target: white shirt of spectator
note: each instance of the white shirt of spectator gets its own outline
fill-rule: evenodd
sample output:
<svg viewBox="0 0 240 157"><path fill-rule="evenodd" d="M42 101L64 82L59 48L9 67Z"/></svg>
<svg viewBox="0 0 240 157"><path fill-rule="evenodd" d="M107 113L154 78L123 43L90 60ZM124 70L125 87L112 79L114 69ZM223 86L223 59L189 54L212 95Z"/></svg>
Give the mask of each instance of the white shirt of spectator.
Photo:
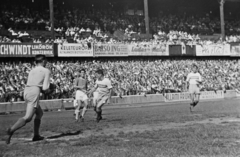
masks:
<svg viewBox="0 0 240 157"><path fill-rule="evenodd" d="M198 81L202 81L202 78L200 74L198 73L192 73L192 72L188 74L187 78L187 82L189 82L189 84L198 84L197 80Z"/></svg>
<svg viewBox="0 0 240 157"><path fill-rule="evenodd" d="M109 91L112 87L111 82L108 78L104 78L102 81L98 80L96 81L97 91L95 92L97 92L101 95L110 94Z"/></svg>

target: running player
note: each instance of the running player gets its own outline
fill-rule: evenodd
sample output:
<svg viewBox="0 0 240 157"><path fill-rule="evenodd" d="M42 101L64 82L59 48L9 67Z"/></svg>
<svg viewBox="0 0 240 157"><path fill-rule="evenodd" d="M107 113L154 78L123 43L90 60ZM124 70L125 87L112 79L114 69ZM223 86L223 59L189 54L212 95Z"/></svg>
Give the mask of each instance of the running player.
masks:
<svg viewBox="0 0 240 157"><path fill-rule="evenodd" d="M189 87L190 98L191 100L190 107L190 111L192 111L192 107L193 108L197 105L199 101L200 93L199 85L202 81L202 77L201 76L198 72L198 66L195 64L191 65L193 66L193 72L189 73L187 77L187 78L186 82L187 80Z"/></svg>
<svg viewBox="0 0 240 157"><path fill-rule="evenodd" d="M74 87L76 90L76 94L75 98L77 102L77 104L75 106L75 117L76 121L79 121L79 117L80 117L83 122L84 120L84 116L87 110L88 103L87 88L87 80L85 79L86 73L87 72L83 69L82 69L78 72L80 72L80 76L79 77L75 79L74 86ZM81 115L79 116L81 106L82 106L82 102L84 104Z"/></svg>
<svg viewBox="0 0 240 157"><path fill-rule="evenodd" d="M35 57L36 67L31 70L28 77L27 84L25 87L24 94L24 99L27 105L25 117L19 118L17 122L11 127L7 130L8 137L5 144L9 144L12 136L15 131L21 128L31 121L34 115L36 115L34 121L34 135L32 141L37 141L42 140L45 138L39 135L39 130L41 122L41 119L43 115L43 112L39 104L39 100L40 92L42 91L46 91L49 89L50 83L50 71L46 68L45 67L47 62L46 61L45 55L38 55Z"/></svg>
<svg viewBox="0 0 240 157"><path fill-rule="evenodd" d="M95 93L96 103L96 105L95 110L97 114L97 118L96 119L98 123L102 118L102 108L104 104L109 103L110 103L112 88L111 81L107 78L104 77L104 75L103 70L100 69L95 72L96 74L97 79L95 87L89 92L90 96L93 92L97 91L97 93Z"/></svg>

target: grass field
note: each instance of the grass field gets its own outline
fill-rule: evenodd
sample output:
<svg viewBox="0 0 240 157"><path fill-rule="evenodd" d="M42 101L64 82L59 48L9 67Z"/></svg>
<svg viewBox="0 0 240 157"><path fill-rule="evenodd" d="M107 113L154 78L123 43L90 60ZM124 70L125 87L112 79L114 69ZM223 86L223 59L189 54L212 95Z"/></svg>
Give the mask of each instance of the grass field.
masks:
<svg viewBox="0 0 240 157"><path fill-rule="evenodd" d="M44 117L42 121L41 134L47 138L43 141L35 142L31 142L33 127L32 122L14 134L12 141L10 145L5 145L4 140L6 138L5 133L6 128L15 122L20 117L24 114L18 114L4 115L0 116L0 156L9 157L15 156L30 157L36 156L47 157L59 157L61 156L74 157L171 157L179 156L186 157L202 156L211 157L233 157L240 156L240 99L229 99L227 100L202 102L194 109L193 113L190 113L188 103L173 104L169 103L165 105L149 104L152 107L147 107L147 105L135 107L105 109L103 112L103 120L98 123L95 122L95 113L91 110L88 111L85 118L85 122L74 123L73 111L49 112L44 112Z"/></svg>

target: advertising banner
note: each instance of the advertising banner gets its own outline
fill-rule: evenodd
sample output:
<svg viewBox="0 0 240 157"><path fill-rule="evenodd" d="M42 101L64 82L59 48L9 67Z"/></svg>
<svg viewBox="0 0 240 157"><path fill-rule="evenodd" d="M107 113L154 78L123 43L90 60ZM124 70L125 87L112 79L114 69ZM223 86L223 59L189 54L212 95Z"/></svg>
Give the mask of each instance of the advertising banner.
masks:
<svg viewBox="0 0 240 157"><path fill-rule="evenodd" d="M110 56L114 57L115 56L128 56L128 46L124 44L99 44L94 45L94 55L95 57Z"/></svg>
<svg viewBox="0 0 240 157"><path fill-rule="evenodd" d="M185 93L167 93L165 96L165 102L169 102L182 101L190 101L190 94L187 92L183 92ZM224 98L224 92L222 91L216 91L218 92L210 91L203 91L200 96L200 100L203 99L201 100L208 99L219 99Z"/></svg>
<svg viewBox="0 0 240 157"><path fill-rule="evenodd" d="M240 44L238 43L237 45L233 44L231 44L231 56L234 57L240 57Z"/></svg>
<svg viewBox="0 0 240 157"><path fill-rule="evenodd" d="M196 56L196 45L186 45L186 53L184 53L186 54L182 53L182 56Z"/></svg>
<svg viewBox="0 0 240 157"><path fill-rule="evenodd" d="M196 55L199 56L230 56L230 45L228 44L222 45L224 44L215 44L211 45L197 45L196 48Z"/></svg>
<svg viewBox="0 0 240 157"><path fill-rule="evenodd" d="M201 92L200 99L219 99L224 98L224 92L222 91L215 91L217 92L211 91L203 91L205 92Z"/></svg>
<svg viewBox="0 0 240 157"><path fill-rule="evenodd" d="M168 45L164 44L145 45L133 45L133 44L128 46L129 51L128 55L131 56L169 56L169 54Z"/></svg>
<svg viewBox="0 0 240 157"><path fill-rule="evenodd" d="M165 102L169 102L182 101L186 101L190 100L189 93L185 92L183 93L167 93L165 97Z"/></svg>
<svg viewBox="0 0 240 157"><path fill-rule="evenodd" d="M234 90L227 90L224 94L224 98L235 98L236 96L236 91Z"/></svg>
<svg viewBox="0 0 240 157"><path fill-rule="evenodd" d="M47 44L33 43L29 44L15 43L0 43L0 57L33 57L38 54L42 54L47 56L48 57L54 57L53 48L53 44Z"/></svg>
<svg viewBox="0 0 240 157"><path fill-rule="evenodd" d="M65 44L59 44L58 47L58 56L61 57L93 57L93 47L91 43L91 45L87 45L76 43L67 43Z"/></svg>
<svg viewBox="0 0 240 157"><path fill-rule="evenodd" d="M172 56L182 56L182 45L169 45L169 55Z"/></svg>

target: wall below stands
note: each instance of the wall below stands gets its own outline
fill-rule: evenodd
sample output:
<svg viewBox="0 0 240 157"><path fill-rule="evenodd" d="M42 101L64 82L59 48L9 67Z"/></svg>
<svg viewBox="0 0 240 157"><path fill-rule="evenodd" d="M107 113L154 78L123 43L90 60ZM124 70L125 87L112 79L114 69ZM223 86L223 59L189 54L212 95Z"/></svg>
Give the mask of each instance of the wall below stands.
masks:
<svg viewBox="0 0 240 157"><path fill-rule="evenodd" d="M164 96L161 94L155 94L143 96L144 95L124 96L123 98L117 97L112 97L111 104L109 105L114 106L118 106L131 105L133 106L138 104L155 103L176 102L185 101L189 101L189 93L169 93ZM41 99L40 104L43 110L52 110L65 109L69 109L73 108L73 99L56 99L54 100L42 100ZM200 99L204 100L211 99L220 99L233 98L240 97L240 94L233 90L230 90L225 92L221 91L214 92L214 91L201 92L201 94ZM23 112L26 108L26 104L23 102L9 102L7 103L0 103L0 113Z"/></svg>

